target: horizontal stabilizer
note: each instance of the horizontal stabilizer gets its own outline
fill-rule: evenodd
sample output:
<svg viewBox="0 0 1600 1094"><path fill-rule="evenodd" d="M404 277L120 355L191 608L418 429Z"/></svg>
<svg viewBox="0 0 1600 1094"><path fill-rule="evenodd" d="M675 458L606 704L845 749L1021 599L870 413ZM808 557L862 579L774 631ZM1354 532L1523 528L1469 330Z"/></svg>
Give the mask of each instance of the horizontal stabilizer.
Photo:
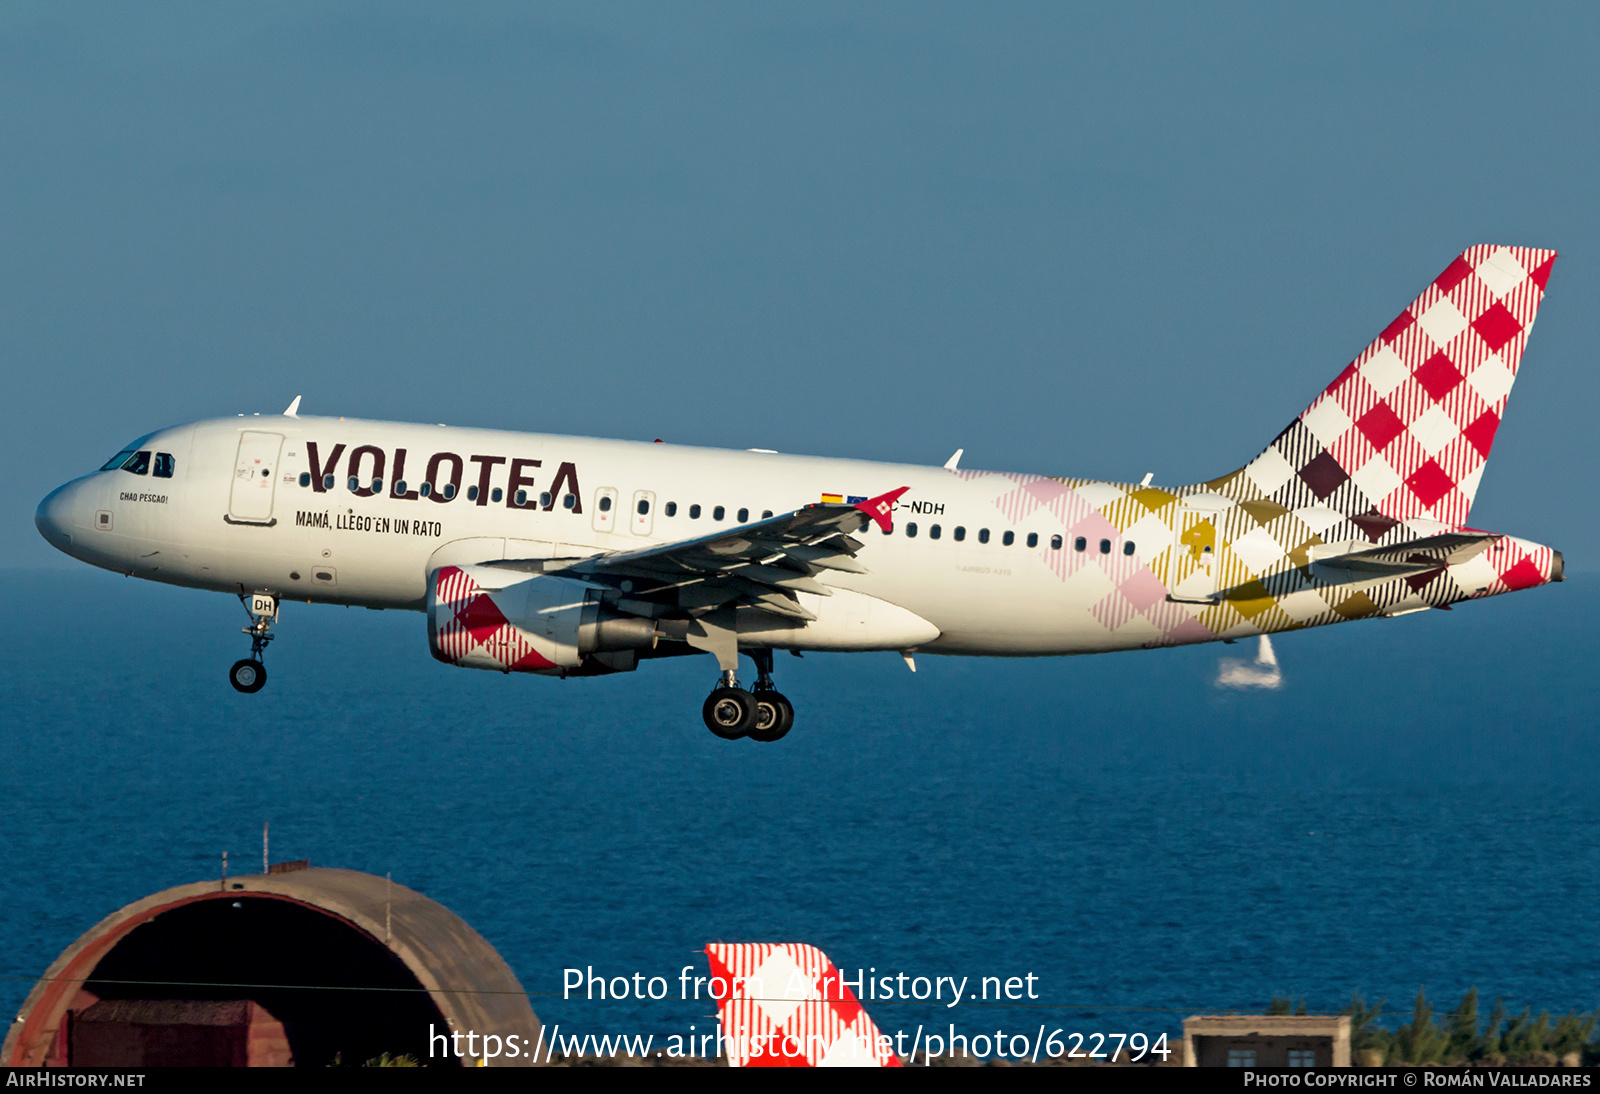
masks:
<svg viewBox="0 0 1600 1094"><path fill-rule="evenodd" d="M1322 557L1312 556L1317 565L1339 569L1394 576L1438 569L1463 563L1478 555L1501 536L1488 533L1445 533L1390 546Z"/></svg>

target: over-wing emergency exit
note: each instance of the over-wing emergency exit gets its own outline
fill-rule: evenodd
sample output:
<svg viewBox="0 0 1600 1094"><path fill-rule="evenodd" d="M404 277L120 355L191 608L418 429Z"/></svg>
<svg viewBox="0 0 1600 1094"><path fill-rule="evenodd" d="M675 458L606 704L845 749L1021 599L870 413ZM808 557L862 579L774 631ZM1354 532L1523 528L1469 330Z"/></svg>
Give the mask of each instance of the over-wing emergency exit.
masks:
<svg viewBox="0 0 1600 1094"><path fill-rule="evenodd" d="M433 656L446 664L561 677L629 672L649 658L709 653L720 669L702 716L717 736L772 741L790 731L795 710L773 684L774 651L836 650L969 655L1059 655L1160 647L1237 638L1434 608L1562 580L1562 556L1549 547L1466 524L1556 254L1551 250L1477 245L1459 256L1254 460L1221 478L1175 487L960 469L958 453L942 468L299 415L299 397L283 415L219 418L157 431L126 445L99 470L56 489L39 504L35 523L48 542L76 558L129 576L236 594L249 612L251 651L229 670L234 688L252 694L265 684L264 652L286 600L422 611ZM743 688L737 674L741 652L755 663L754 687Z"/></svg>

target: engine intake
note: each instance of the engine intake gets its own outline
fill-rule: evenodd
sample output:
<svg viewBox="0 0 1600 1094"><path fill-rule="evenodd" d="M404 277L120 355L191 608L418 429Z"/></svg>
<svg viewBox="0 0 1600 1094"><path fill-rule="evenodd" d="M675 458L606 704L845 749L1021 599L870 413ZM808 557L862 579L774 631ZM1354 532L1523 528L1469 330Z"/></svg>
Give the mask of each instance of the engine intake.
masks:
<svg viewBox="0 0 1600 1094"><path fill-rule="evenodd" d="M436 660L463 667L560 675L583 668L589 656L653 647L658 637L653 621L616 612L600 603L600 588L574 579L548 575L532 575L491 566L445 566L435 572L429 583L427 610L430 649ZM605 658L603 671L632 665L632 659Z"/></svg>

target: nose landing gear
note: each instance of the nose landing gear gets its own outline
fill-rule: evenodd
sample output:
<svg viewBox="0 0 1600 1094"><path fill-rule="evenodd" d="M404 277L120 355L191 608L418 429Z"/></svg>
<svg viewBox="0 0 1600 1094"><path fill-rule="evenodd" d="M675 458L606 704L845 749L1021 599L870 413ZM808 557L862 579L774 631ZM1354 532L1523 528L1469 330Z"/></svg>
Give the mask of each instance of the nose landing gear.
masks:
<svg viewBox="0 0 1600 1094"><path fill-rule="evenodd" d="M755 741L767 743L781 739L792 727L795 715L792 704L776 690L771 679L772 650L748 651L757 668L758 678L752 692L739 687L736 675L732 671L724 672L703 707L703 718L708 729L722 739L731 740L746 736Z"/></svg>
<svg viewBox="0 0 1600 1094"><path fill-rule="evenodd" d="M253 621L241 631L252 639L251 657L234 662L229 672L229 682L235 690L247 694L254 694L265 686L267 675L263 660L264 649L275 636L269 631L278 614L277 597L267 594L241 594L239 599Z"/></svg>
<svg viewBox="0 0 1600 1094"><path fill-rule="evenodd" d="M264 665L260 660L247 658L235 662L230 670L229 676L230 682L234 689L244 694L252 694L264 687L267 677Z"/></svg>

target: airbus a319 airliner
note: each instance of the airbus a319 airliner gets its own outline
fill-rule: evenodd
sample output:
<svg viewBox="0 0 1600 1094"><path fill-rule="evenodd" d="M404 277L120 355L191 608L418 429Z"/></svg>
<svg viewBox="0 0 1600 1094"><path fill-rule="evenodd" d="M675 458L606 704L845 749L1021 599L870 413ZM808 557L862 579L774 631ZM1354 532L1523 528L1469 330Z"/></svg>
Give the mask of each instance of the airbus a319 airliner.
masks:
<svg viewBox="0 0 1600 1094"><path fill-rule="evenodd" d="M1478 245L1461 254L1256 459L1219 479L1173 487L961 469L956 455L943 468L299 415L299 397L282 416L221 418L161 430L129 443L98 471L56 489L39 505L35 523L48 542L79 560L136 577L238 595L251 615L251 655L231 666L232 686L250 694L266 683L263 653L284 600L422 611L433 656L449 665L566 677L628 672L649 658L706 652L721 668L702 714L715 735L775 741L791 729L794 708L772 685L773 651L898 651L997 656L1078 654L1216 641L1435 608L1562 580L1562 556L1547 546L1465 525L1555 257L1554 251ZM738 653L754 659L754 688L739 686Z"/></svg>

